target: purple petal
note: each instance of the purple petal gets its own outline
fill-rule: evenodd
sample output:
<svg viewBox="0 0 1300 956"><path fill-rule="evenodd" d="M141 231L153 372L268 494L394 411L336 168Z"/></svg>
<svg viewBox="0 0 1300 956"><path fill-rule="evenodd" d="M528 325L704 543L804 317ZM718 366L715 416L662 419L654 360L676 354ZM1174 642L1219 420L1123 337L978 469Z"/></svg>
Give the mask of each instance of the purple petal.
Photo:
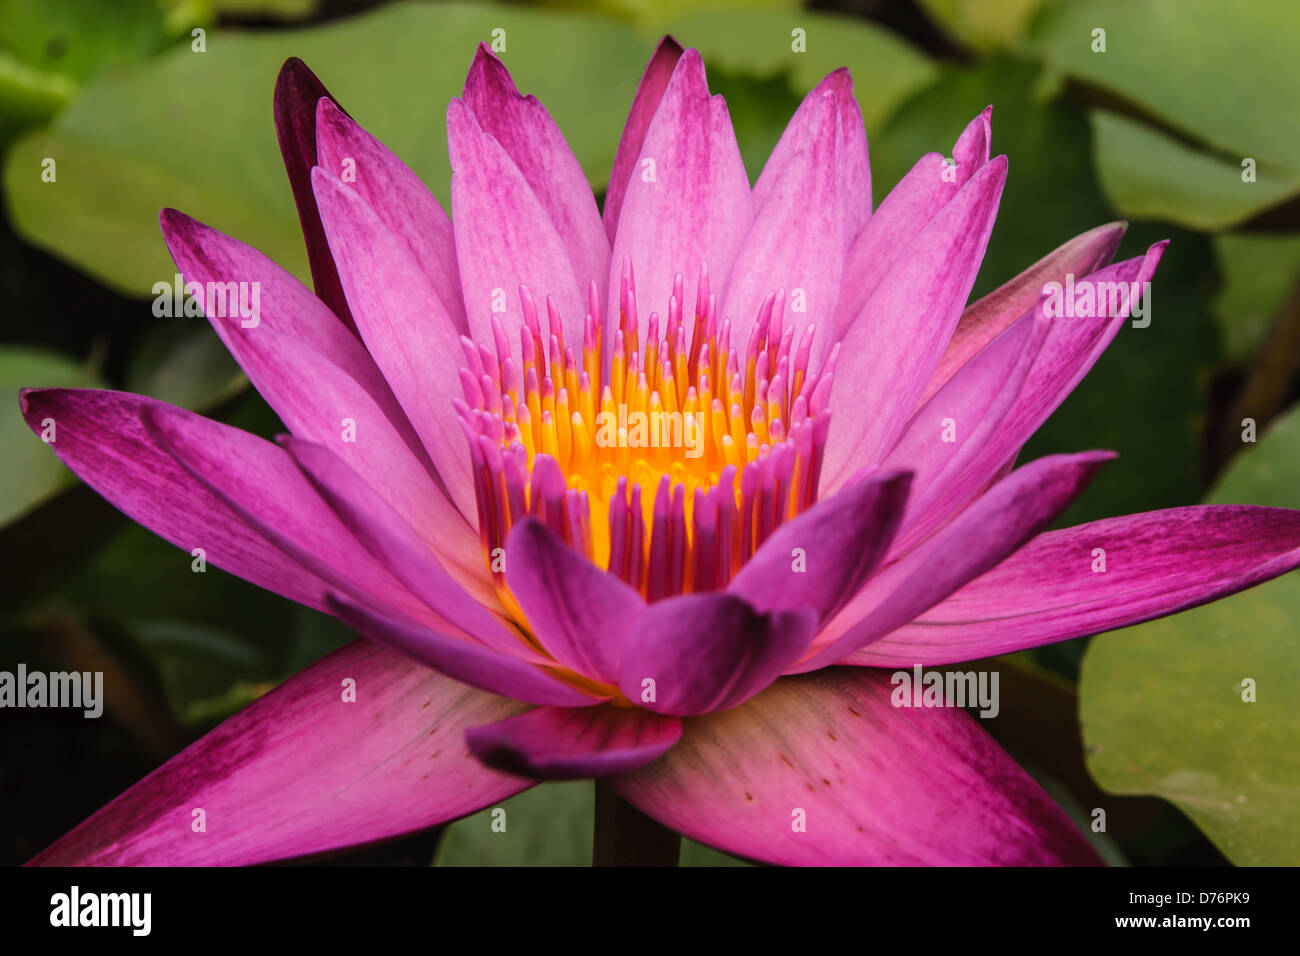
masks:
<svg viewBox="0 0 1300 956"><path fill-rule="evenodd" d="M470 468L470 453L451 401L460 397L459 370L463 360L456 326L425 274L426 264L412 257L405 243L385 226L355 190L349 189L340 179L317 166L312 175L321 217L339 266L339 273L361 336L416 429L449 495L467 521L476 521L477 511Z"/></svg>
<svg viewBox="0 0 1300 956"><path fill-rule="evenodd" d="M794 671L802 672L828 666L922 614L962 586L997 565L1055 519L1086 486L1102 463L1115 457L1112 452L1089 452L1080 454L1048 456L1017 469L991 489L938 534L875 576L818 638Z"/></svg>
<svg viewBox="0 0 1300 956"><path fill-rule="evenodd" d="M355 329L321 223L310 181L310 172L317 160L316 125L317 104L322 98L338 104L310 69L299 58L289 58L283 65L277 78L274 95L274 120L282 157L293 194L306 244L308 259L316 294L350 329Z"/></svg>
<svg viewBox="0 0 1300 956"><path fill-rule="evenodd" d="M609 267L610 245L589 182L552 117L535 96L522 96L506 68L486 43L480 43L466 81L463 97L484 132L492 136L511 159L548 214L567 251L573 273L583 290L594 280L602 297ZM576 349L579 340L569 340Z"/></svg>
<svg viewBox="0 0 1300 956"><path fill-rule="evenodd" d="M761 611L808 608L816 612L819 623L832 617L854 596L888 552L907 500L912 475L898 472L878 473L862 480L780 526L741 569L726 590ZM795 563L797 551L802 562Z"/></svg>
<svg viewBox="0 0 1300 956"><path fill-rule="evenodd" d="M328 610L371 641L395 649L462 683L505 697L534 704L567 707L584 707L596 705L609 698L588 695L554 677L549 669L533 665L517 657L505 654L478 643L445 635L408 620L403 621L367 609L332 591L327 597Z"/></svg>
<svg viewBox="0 0 1300 956"><path fill-rule="evenodd" d="M732 708L765 688L803 652L816 633L816 614L810 610L760 612L733 595L715 592L669 598L650 605L632 624L626 640L619 686L628 699L649 710L662 714L691 715Z"/></svg>
<svg viewBox="0 0 1300 956"><path fill-rule="evenodd" d="M809 323L835 314L840 293L847 236L847 195L838 98L832 90L826 88L806 111L799 150L771 177L763 204L758 205L759 191L755 189L756 217L737 255L738 267L731 272L722 301L722 313L733 321L732 341L747 343L765 297L779 288L803 300L794 306L804 311L792 313L795 342L802 341ZM814 339L811 366L819 369L832 343L825 331Z"/></svg>
<svg viewBox="0 0 1300 956"><path fill-rule="evenodd" d="M323 608L327 583L281 551L188 472L146 430L140 416L147 409L172 406L130 393L84 389L27 389L20 396L23 415L34 432L41 435L48 420L54 422L55 438L49 447L75 473L125 515L187 552L202 546L208 562L268 590L318 610Z"/></svg>
<svg viewBox="0 0 1300 956"><path fill-rule="evenodd" d="M1042 789L961 708L909 709L892 707L889 677L867 670L838 669L800 678L785 678L740 708L687 721L682 740L654 764L612 781L616 791L646 814L689 837L751 859L786 865L1077 865L1100 863L1085 839Z"/></svg>
<svg viewBox="0 0 1300 956"><path fill-rule="evenodd" d="M398 837L468 814L527 788L528 782L486 769L465 751L462 735L466 727L511 716L522 705L460 685L391 651L357 641L286 681L182 752L30 861L35 866L244 865L302 856ZM354 682L355 702L345 702L347 681ZM195 830L201 809L206 830Z"/></svg>
<svg viewBox="0 0 1300 956"><path fill-rule="evenodd" d="M609 776L633 771L658 758L681 738L682 726L679 718L661 716L639 708L597 707L579 709L542 707L496 723L469 729L465 736L471 752L487 766L518 776L559 780Z"/></svg>
<svg viewBox="0 0 1300 956"><path fill-rule="evenodd" d="M528 518L512 530L506 546L506 577L512 594L525 612L530 628L540 645L560 663L590 677L614 684L618 680L623 644L628 626L645 608L645 602L635 590L570 549L537 520Z"/></svg>
<svg viewBox="0 0 1300 956"><path fill-rule="evenodd" d="M820 493L830 494L861 468L878 463L902 431L951 335L974 282L992 227L1007 172L1005 157L998 157L983 167L917 236L899 265L879 284L845 337L829 401L835 415L826 447Z"/></svg>
<svg viewBox="0 0 1300 956"><path fill-rule="evenodd" d="M648 128L666 90L674 69L683 52L681 46L670 36L664 36L647 65L639 84L623 131L612 167L604 205L603 218L608 237L613 241L627 186L637 164Z"/></svg>
<svg viewBox="0 0 1300 956"><path fill-rule="evenodd" d="M666 315L676 275L682 274L684 301L680 303L684 320L694 313L701 264L706 262L715 288L723 288L753 217L749 184L723 97L709 95L702 59L693 48L682 54L648 130L625 194L614 239L606 329L618 329L623 261L628 256L633 269L639 313ZM612 354L614 333L604 335L605 356Z"/></svg>
<svg viewBox="0 0 1300 956"><path fill-rule="evenodd" d="M437 200L417 176L388 149L327 98L317 106L317 165L360 196L421 267L421 274L441 304L454 329L449 346L456 348L456 334L467 333L451 221Z"/></svg>
<svg viewBox="0 0 1300 956"><path fill-rule="evenodd" d="M996 567L965 586L919 618L846 659L846 663L892 666L902 663L943 664L994 655L1116 629L1197 606L1253 586L1300 566L1300 510L1225 505L1185 507L1112 518L1041 534Z"/></svg>

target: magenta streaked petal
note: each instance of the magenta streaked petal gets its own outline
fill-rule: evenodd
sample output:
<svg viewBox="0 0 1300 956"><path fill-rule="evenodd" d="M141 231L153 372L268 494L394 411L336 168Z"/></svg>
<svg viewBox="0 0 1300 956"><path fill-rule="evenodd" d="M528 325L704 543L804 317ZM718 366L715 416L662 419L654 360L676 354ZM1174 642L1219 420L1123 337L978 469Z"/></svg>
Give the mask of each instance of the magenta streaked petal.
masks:
<svg viewBox="0 0 1300 956"><path fill-rule="evenodd" d="M488 770L466 752L462 736L467 727L512 716L525 705L461 685L397 653L357 641L286 681L173 758L32 860L31 865L64 866L246 865L310 855L401 836L471 813L526 788L530 782ZM197 809L203 811L205 831L195 831ZM345 702L347 681L353 682L355 702Z"/></svg>
<svg viewBox="0 0 1300 956"><path fill-rule="evenodd" d="M628 699L656 713L682 715L700 714L734 707L764 689L803 652L816 633L816 613L810 610L759 612L735 595L715 592L674 597L655 602L632 623L626 639L619 687Z"/></svg>
<svg viewBox="0 0 1300 956"><path fill-rule="evenodd" d="M480 43L467 77L463 97L484 132L493 137L514 164L544 208L567 251L573 274L583 290L594 279L602 296L609 266L610 244L588 180L559 129L542 103L534 96L522 96L507 69L486 43Z"/></svg>
<svg viewBox="0 0 1300 956"><path fill-rule="evenodd" d="M737 255L738 267L731 272L722 299L722 315L733 320L733 342L748 343L765 297L774 290L784 289L787 296L799 295L798 312L790 309L796 343L802 341L809 324L835 314L841 289L847 230L847 195L838 97L830 88L821 92L802 118L804 126L797 150L773 176L761 206L755 188L756 217ZM813 340L811 367L818 370L832 343L826 329Z"/></svg>
<svg viewBox="0 0 1300 956"><path fill-rule="evenodd" d="M997 565L1042 530L1080 494L1103 463L1115 457L1113 452L1096 451L1070 455L1047 456L1021 467L994 486L947 527L875 576L827 627L792 672L804 672L836 663L853 651L880 638L933 607L962 586Z"/></svg>
<svg viewBox="0 0 1300 956"><path fill-rule="evenodd" d="M867 670L835 669L800 678L784 678L739 708L686 721L682 740L656 762L611 782L617 792L649 816L693 839L751 859L786 865L1092 865L1101 862L1086 840L1044 791L963 710L892 707L889 676Z"/></svg>
<svg viewBox="0 0 1300 956"><path fill-rule="evenodd" d="M1115 222L1096 227L1071 239L1009 281L969 306L964 312L942 357L919 401L925 403L991 340L1039 303L1045 285L1052 281L1064 283L1068 274L1080 277L1099 271L1110 263L1126 230L1127 223Z"/></svg>
<svg viewBox="0 0 1300 956"><path fill-rule="evenodd" d="M670 36L664 36L648 63L638 86L619 144L612 167L604 204L603 218L608 238L613 241L628 182L635 170L648 128L666 90L674 69L683 52L682 47Z"/></svg>
<svg viewBox="0 0 1300 956"><path fill-rule="evenodd" d="M542 313L547 295L553 296L562 316L565 345L576 347L581 344L586 305L585 291L595 276L577 276L563 240L542 203L501 144L481 128L471 108L461 99L453 99L447 109L448 148L453 172L451 186L454 230L462 289L472 339L483 344L493 342L492 319L499 319L512 346L518 342L524 314L519 289L524 284Z"/></svg>
<svg viewBox="0 0 1300 956"><path fill-rule="evenodd" d="M727 588L727 592L741 597L759 611L809 609L816 611L818 623L829 620L853 597L887 554L903 513L912 478L908 473L878 472L826 499L777 529L745 564Z"/></svg>
<svg viewBox="0 0 1300 956"><path fill-rule="evenodd" d="M439 618L369 553L323 501L283 449L255 435L170 406L143 408L141 415L146 432L198 482L235 512L243 522L332 586L370 604L390 608L427 623Z"/></svg>
<svg viewBox="0 0 1300 956"><path fill-rule="evenodd" d="M1300 510L1224 505L1187 507L1117 517L1041 534L992 570L974 580L917 619L847 658L844 663L893 666L903 663L942 664L1005 653L1116 629L1178 612L1248 588L1300 566ZM1104 553L1104 573L1096 571L1099 547Z"/></svg>
<svg viewBox="0 0 1300 956"><path fill-rule="evenodd" d="M452 401L460 396L460 348L455 324L427 278L424 264L413 257L400 237L389 230L355 190L349 189L338 177L317 166L312 175L320 215L338 264L339 274L361 336L418 433L443 485L467 522L478 520L468 450Z"/></svg>
<svg viewBox="0 0 1300 956"><path fill-rule="evenodd" d="M481 560L468 555L468 565L443 566L424 540L335 453L321 445L286 436L281 443L330 508L373 557L439 616L444 625L459 629L488 646L539 661L541 657L525 648L497 615L504 613Z"/></svg>
<svg viewBox="0 0 1300 956"><path fill-rule="evenodd" d="M959 194L964 186L988 161L990 111L986 110L968 124L954 146L953 157L956 165L948 168L944 157L937 152L924 155L889 193L849 247L844 273L844 286L834 327L834 340L843 339L880 283L898 266L911 243L940 211Z"/></svg>
<svg viewBox="0 0 1300 956"><path fill-rule="evenodd" d="M427 187L401 160L339 108L332 100L322 99L317 108L317 155L319 167L359 195L391 233L400 240L420 268L420 273L439 300L454 329L447 341L454 349L457 335L468 331L462 300L451 220Z"/></svg>
<svg viewBox="0 0 1300 956"><path fill-rule="evenodd" d="M256 585L313 608L323 609L327 584L276 547L180 465L146 430L141 415L152 408L175 408L152 399L127 393L89 389L26 389L19 395L24 418L38 436L53 422L55 439L49 446L69 468L125 515L187 552L202 546L206 561Z"/></svg>
<svg viewBox="0 0 1300 956"><path fill-rule="evenodd" d="M523 777L559 780L609 776L633 771L658 758L681 738L682 726L679 718L662 716L637 708L618 707L564 708L543 707L488 725L468 729L465 736L471 752L488 767Z"/></svg>
<svg viewBox="0 0 1300 956"><path fill-rule="evenodd" d="M303 231L315 293L349 329L355 329L321 223L310 181L310 171L317 161L316 124L317 103L323 98L337 103L319 80L303 61L294 56L284 63L277 78L274 95L274 119L278 141Z"/></svg>
<svg viewBox="0 0 1300 956"><path fill-rule="evenodd" d="M950 337L972 287L987 244L1006 177L1006 157L998 157L983 166L939 213L919 232L896 268L879 284L845 337L830 396L834 417L820 487L822 494L832 493L861 468L879 463L902 431ZM866 228L871 229L883 213L883 209Z"/></svg>
<svg viewBox="0 0 1300 956"><path fill-rule="evenodd" d="M814 107L826 91L834 92L839 113L841 136L839 154L843 169L845 208L845 242L850 242L857 236L871 216L871 174L863 118L853 93L853 81L848 68L841 68L829 74L805 96L768 159L753 189L754 209L759 213L788 165L805 146ZM826 334L828 339L833 330L827 327Z"/></svg>
<svg viewBox="0 0 1300 956"><path fill-rule="evenodd" d="M511 592L527 616L530 629L545 650L562 664L588 676L609 683L617 683L627 628L646 607L645 601L630 586L573 551L535 518L528 518L512 530L506 546L506 576Z"/></svg>
<svg viewBox="0 0 1300 956"><path fill-rule="evenodd" d="M630 257L635 281L638 310L643 316L655 311L666 317L676 274L683 276L682 312L688 331L693 323L701 264L707 262L713 289L723 288L753 218L750 186L723 97L709 95L703 63L697 50L690 49L681 56L649 128L627 186L614 239L606 323L608 329L618 328L623 260ZM609 355L614 335L605 335L605 355Z"/></svg>
<svg viewBox="0 0 1300 956"><path fill-rule="evenodd" d="M1025 315L971 359L912 417L899 441L886 458L881 467L911 470L915 475L904 526L895 543L896 550L906 550L937 525L926 523L932 508L941 519L952 511L940 501L945 491L962 489L954 480L994 437L1002 419L1015 401L1050 328L1050 321L1038 309Z"/></svg>
<svg viewBox="0 0 1300 956"><path fill-rule="evenodd" d="M465 684L518 701L563 707L589 707L609 699L586 694L552 676L547 669L492 649L476 642L443 634L409 620L401 620L368 609L334 592L330 592L325 600L330 611L369 640L401 652Z"/></svg>

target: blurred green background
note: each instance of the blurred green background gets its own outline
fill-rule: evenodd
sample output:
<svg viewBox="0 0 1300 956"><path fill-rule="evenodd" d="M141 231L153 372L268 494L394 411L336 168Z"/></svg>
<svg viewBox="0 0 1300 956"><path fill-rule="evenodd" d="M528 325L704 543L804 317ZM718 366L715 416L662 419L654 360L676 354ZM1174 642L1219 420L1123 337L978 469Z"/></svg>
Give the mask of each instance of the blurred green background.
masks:
<svg viewBox="0 0 1300 956"><path fill-rule="evenodd" d="M726 95L750 175L755 176L803 93L832 68L851 66L870 141L876 203L924 151L948 152L965 122L992 102L995 152L1010 156L1010 178L975 295L989 291L1075 234L1112 219L1130 220L1121 258L1163 237L1173 241L1153 285L1151 327L1126 330L1021 457L1101 447L1121 453L1061 523L1209 500L1300 506L1300 338L1300 5L1284 0L1231 5L1211 0L834 0L824 3L615 0L521 4L268 0L0 0L0 323L0 450L0 668L105 670L107 717L96 722L66 711L5 711L0 724L0 863L21 863L185 744L293 672L350 638L340 625L215 570L191 574L189 557L130 523L69 475L20 419L15 393L24 385L100 385L150 394L269 436L282 429L202 320L153 317L150 286L174 274L155 222L159 208L170 205L256 246L307 280L305 256L271 121L271 88L285 57L302 56L352 114L396 151L448 203L443 108L460 89L476 43L505 29L505 60L521 88L546 102L600 195L641 68L664 31L703 51L713 89ZM1081 822L1106 809L1107 832L1092 835L1110 861L1142 865L1300 863L1300 579L1295 572L1258 590L1176 618L989 663L1002 671L1002 716L985 724ZM547 785L513 800L510 834L491 834L483 815L390 846L338 857L342 863L587 863L590 858L590 784ZM684 863L737 862L689 844ZM1243 678L1259 682L1257 702L1240 702ZM807 52L791 51L792 29L806 30ZM1242 442L1244 418L1256 421L1258 442ZM42 180L46 159L55 160L56 181Z"/></svg>

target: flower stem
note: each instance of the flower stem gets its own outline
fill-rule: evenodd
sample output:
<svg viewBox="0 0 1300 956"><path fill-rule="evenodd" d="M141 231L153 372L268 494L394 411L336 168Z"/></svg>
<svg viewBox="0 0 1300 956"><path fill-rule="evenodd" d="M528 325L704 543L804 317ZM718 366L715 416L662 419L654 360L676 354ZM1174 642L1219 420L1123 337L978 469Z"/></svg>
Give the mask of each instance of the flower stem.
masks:
<svg viewBox="0 0 1300 956"><path fill-rule="evenodd" d="M681 839L678 833L661 825L618 796L610 785L602 780L596 780L593 866L674 866L678 865Z"/></svg>

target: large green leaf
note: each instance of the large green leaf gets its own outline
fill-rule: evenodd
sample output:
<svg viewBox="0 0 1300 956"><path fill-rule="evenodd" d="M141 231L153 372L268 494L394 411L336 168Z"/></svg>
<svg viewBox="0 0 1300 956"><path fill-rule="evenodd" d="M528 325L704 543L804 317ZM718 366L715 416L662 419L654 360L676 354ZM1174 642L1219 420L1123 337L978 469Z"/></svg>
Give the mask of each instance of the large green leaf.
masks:
<svg viewBox="0 0 1300 956"><path fill-rule="evenodd" d="M1084 659L1080 687L1080 709L1090 771L1103 787L1117 794L1155 794L1175 802L1236 864L1300 864L1300 706L1295 697L1300 678L1300 573L1294 572L1255 589L1185 613L1094 639ZM1257 445L1236 458L1209 499L1214 502L1253 503L1300 508L1300 408L1277 421ZM1255 702L1243 701L1244 680L1255 682Z"/></svg>
<svg viewBox="0 0 1300 956"><path fill-rule="evenodd" d="M1300 235L1241 234L1216 237L1214 247L1224 281L1214 299L1214 314L1223 342L1225 357L1240 364L1246 363L1263 340L1275 315L1286 297L1300 280Z"/></svg>
<svg viewBox="0 0 1300 956"><path fill-rule="evenodd" d="M608 172L636 82L653 46L628 27L597 16L468 3L398 4L365 16L310 29L253 34L209 33L205 54L183 49L93 81L50 127L15 142L4 173L14 226L31 242L54 251L119 290L141 297L174 271L158 234L157 213L171 205L255 246L302 277L307 276L301 236L275 139L270 106L276 72L288 55L304 58L348 110L408 163L446 204L449 178L443 126L445 106L460 90L477 42L491 40L493 29L505 30L505 59L521 87L546 102L593 182L602 183ZM48 156L57 160L57 182L41 182L41 160Z"/></svg>
<svg viewBox="0 0 1300 956"><path fill-rule="evenodd" d="M921 6L931 18L956 40L982 51L1010 47L1020 40L1030 22L1048 0L919 0Z"/></svg>

